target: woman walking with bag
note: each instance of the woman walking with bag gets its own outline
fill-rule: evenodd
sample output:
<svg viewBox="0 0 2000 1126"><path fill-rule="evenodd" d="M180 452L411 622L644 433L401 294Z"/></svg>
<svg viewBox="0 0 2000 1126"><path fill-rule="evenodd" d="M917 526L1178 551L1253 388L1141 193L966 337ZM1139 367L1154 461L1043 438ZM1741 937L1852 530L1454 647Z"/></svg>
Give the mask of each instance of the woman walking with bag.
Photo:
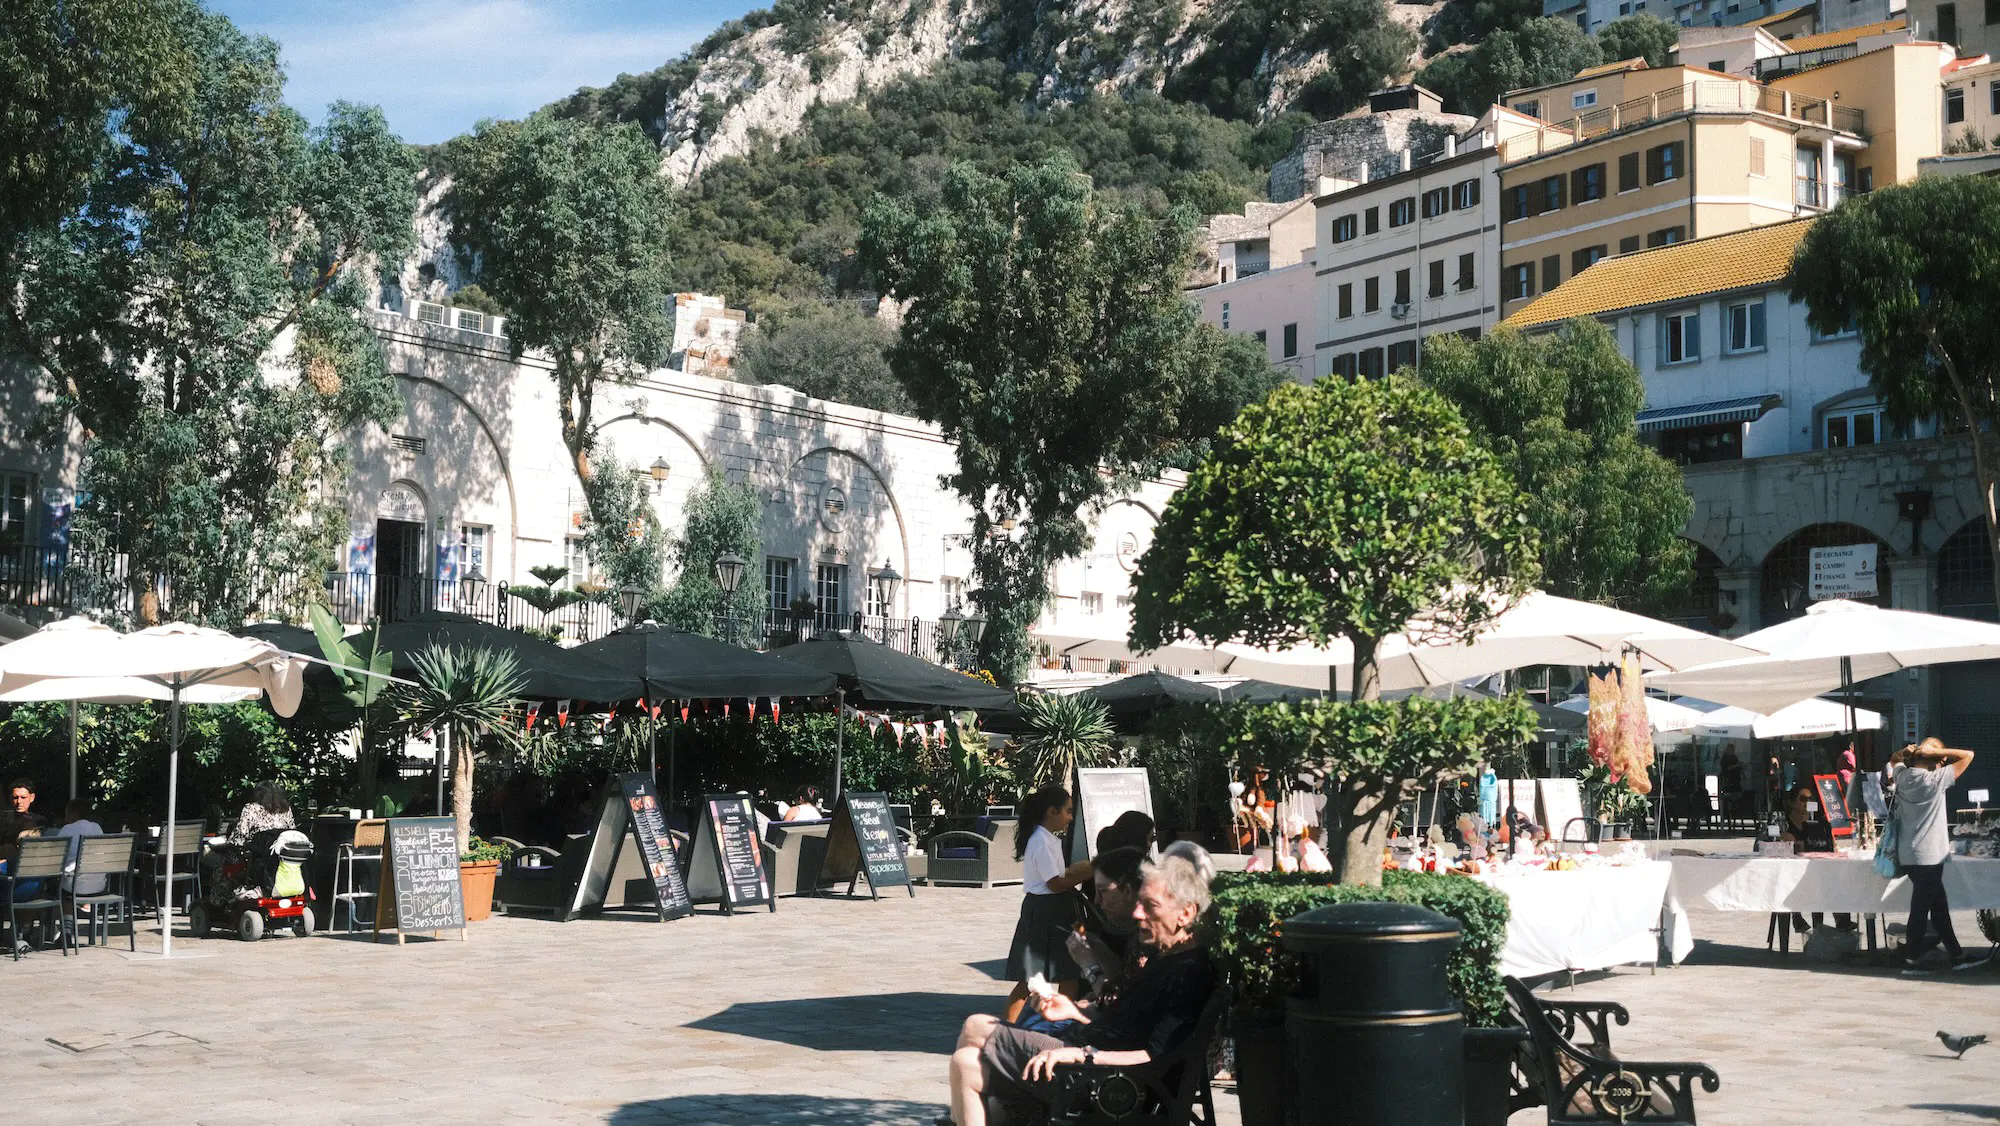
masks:
<svg viewBox="0 0 2000 1126"><path fill-rule="evenodd" d="M1906 974L1921 974L1943 969L1963 970L1985 963L1985 956L1966 956L1955 934L1943 881L1944 864L1950 856L1948 790L1974 758L1972 751L1947 748L1935 737L1892 756L1896 799L1897 856L1911 883L1911 910L1906 929ZM1943 951L1933 950L1932 929Z"/></svg>

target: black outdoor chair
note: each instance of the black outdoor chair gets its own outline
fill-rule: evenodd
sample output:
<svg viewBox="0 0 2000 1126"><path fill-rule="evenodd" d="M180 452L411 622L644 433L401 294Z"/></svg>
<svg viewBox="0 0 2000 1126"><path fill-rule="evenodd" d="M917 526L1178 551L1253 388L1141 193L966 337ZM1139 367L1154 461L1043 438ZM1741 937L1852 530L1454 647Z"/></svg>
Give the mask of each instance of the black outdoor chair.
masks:
<svg viewBox="0 0 2000 1126"><path fill-rule="evenodd" d="M200 858L205 826L203 821L174 822L170 841L172 872L170 881L167 874L167 861L160 850L166 834L153 840L154 849L142 857L148 869L155 910L171 914L175 889L182 885L189 887L190 901L202 898Z"/></svg>
<svg viewBox="0 0 2000 1126"><path fill-rule="evenodd" d="M1213 1126L1216 1120L1210 1085L1211 1074L1210 1045L1226 1006L1227 990L1218 989L1209 999L1196 1025L1175 1048L1160 1058L1141 1065L1126 1066L1059 1064L1047 1106L1049 1126Z"/></svg>
<svg viewBox="0 0 2000 1126"><path fill-rule="evenodd" d="M61 886L64 880L72 843L69 838L24 838L19 841L16 857L0 880L7 897L7 919L14 960L18 961L24 941L20 923L22 914L40 915L46 924L53 925L65 956L69 953L68 937L61 933ZM38 885L31 892L22 886L31 883Z"/></svg>
<svg viewBox="0 0 2000 1126"><path fill-rule="evenodd" d="M113 915L127 927L129 948L136 953L136 927L133 923L132 898L136 876L136 835L128 833L76 838L71 870L63 892L66 931L74 944L80 907L90 908L90 945L109 944L109 926ZM80 894L76 891L79 881L90 876L104 877L105 885L102 891Z"/></svg>
<svg viewBox="0 0 2000 1126"><path fill-rule="evenodd" d="M1505 978L1510 1016L1531 1035L1516 1063L1522 1073L1514 1109L1544 1105L1550 1125L1644 1123L1653 1126L1697 1126L1693 1087L1697 1079L1708 1092L1719 1090L1719 1078L1709 1066L1697 1063L1644 1063L1621 1060L1611 1053L1609 1025L1629 1023L1629 1013L1617 1003L1549 1000L1537 997L1522 980Z"/></svg>

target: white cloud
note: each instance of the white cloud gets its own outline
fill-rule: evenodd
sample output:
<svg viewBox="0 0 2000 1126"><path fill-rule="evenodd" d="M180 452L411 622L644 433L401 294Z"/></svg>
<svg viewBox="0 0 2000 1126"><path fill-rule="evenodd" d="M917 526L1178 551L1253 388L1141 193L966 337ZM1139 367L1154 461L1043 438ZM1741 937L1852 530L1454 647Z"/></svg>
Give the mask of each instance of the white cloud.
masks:
<svg viewBox="0 0 2000 1126"><path fill-rule="evenodd" d="M317 119L329 102L342 99L382 105L392 126L406 141L432 144L467 130L483 117L517 117L585 86L604 86L621 73L651 71L686 50L724 18L737 14L738 4L672 6L682 12L664 13L668 5L539 4L523 0L396 0L390 3L277 5L266 3L222 3L239 25L280 41L288 75L287 98L310 118Z"/></svg>

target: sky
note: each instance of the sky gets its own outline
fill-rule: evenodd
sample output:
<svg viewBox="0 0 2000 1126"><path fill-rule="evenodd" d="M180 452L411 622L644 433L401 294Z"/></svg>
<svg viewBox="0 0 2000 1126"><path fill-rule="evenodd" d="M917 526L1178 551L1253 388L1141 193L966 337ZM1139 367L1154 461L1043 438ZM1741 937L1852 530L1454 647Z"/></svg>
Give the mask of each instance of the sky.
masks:
<svg viewBox="0 0 2000 1126"><path fill-rule="evenodd" d="M333 100L382 105L391 126L406 142L437 143L470 129L479 119L518 117L585 86L605 86L621 73L653 70L686 50L722 23L764 3L743 0L208 0L208 6L229 16L238 26L279 41L288 76L287 101L315 122Z"/></svg>

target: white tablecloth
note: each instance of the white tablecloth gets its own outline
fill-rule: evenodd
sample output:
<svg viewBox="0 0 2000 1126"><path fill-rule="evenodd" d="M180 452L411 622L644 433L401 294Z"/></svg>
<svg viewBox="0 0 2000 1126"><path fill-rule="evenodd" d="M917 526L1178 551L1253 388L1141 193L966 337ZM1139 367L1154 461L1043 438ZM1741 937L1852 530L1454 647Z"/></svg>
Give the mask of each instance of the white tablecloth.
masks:
<svg viewBox="0 0 2000 1126"><path fill-rule="evenodd" d="M1700 907L1714 910L1768 913L1784 911L1907 914L1911 893L1907 879L1883 880L1870 859L1711 857L1673 856L1670 900L1677 908ZM1953 857L1944 867L1946 893L1953 910L2000 909L2000 860Z"/></svg>
<svg viewBox="0 0 2000 1126"><path fill-rule="evenodd" d="M1570 971L1594 970L1635 962L1652 963L1659 957L1659 930L1674 866L1659 860L1626 866L1475 876L1508 896L1511 914L1501 958L1501 973L1523 977ZM1692 949L1693 939L1683 918L1669 928L1673 961L1679 961Z"/></svg>

